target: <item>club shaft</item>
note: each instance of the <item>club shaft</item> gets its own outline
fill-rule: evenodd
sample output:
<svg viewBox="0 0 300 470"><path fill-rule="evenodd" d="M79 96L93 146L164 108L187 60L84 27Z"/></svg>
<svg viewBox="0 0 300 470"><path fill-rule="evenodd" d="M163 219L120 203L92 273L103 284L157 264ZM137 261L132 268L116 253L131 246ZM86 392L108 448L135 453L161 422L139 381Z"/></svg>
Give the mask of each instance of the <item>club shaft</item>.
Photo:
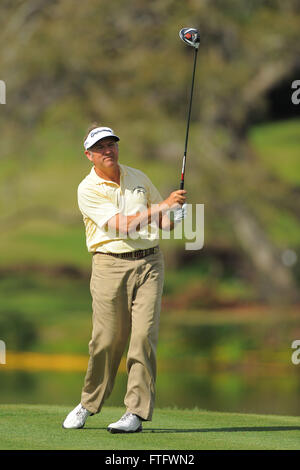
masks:
<svg viewBox="0 0 300 470"><path fill-rule="evenodd" d="M187 125L185 141L182 169L180 187L180 189L184 189L184 180L185 170L187 151L189 132L191 114L192 106L193 95L194 85L196 67L197 59L197 54L198 50L199 49L195 48L194 62L192 80L190 97L188 114Z"/></svg>

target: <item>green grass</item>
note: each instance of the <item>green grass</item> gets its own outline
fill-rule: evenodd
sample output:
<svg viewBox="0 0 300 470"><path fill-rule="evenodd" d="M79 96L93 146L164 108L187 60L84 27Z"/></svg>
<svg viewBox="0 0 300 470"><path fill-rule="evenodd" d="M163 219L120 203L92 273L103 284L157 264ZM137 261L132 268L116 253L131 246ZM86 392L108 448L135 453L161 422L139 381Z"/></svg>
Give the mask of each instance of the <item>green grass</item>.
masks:
<svg viewBox="0 0 300 470"><path fill-rule="evenodd" d="M119 418L124 411L122 408L110 407L104 407L101 413L89 418L84 428L80 430L66 430L60 425L71 408L63 406L33 405L0 405L1 422L0 433L0 450L76 449L80 450L91 449L122 450L141 449L150 450L155 449L200 450L280 450L299 449L300 435L300 418L296 417L267 415L211 412L200 410L157 409L154 414L153 421L144 423L142 433L126 435L119 434L113 435L107 432L106 428L109 423Z"/></svg>

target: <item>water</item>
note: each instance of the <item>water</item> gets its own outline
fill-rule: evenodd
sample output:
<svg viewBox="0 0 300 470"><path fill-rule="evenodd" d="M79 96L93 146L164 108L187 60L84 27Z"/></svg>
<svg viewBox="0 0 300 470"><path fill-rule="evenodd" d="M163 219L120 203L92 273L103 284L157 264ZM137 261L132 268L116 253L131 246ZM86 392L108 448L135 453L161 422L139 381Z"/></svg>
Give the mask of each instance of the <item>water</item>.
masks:
<svg viewBox="0 0 300 470"><path fill-rule="evenodd" d="M300 412L299 394L300 390L300 377L298 369L294 366L278 374L268 372L268 368L261 367L256 370L224 370L205 372L195 372L180 368L167 372L163 366L158 368L156 403L156 407L196 408L214 411L240 412L270 414L291 415L299 416ZM80 394L84 379L85 372L60 372L44 371L40 372L20 371L5 371L2 366L0 370L0 400L1 404L16 403L66 405L71 407L80 401ZM122 406L126 390L127 377L126 373L119 372L115 384L114 390L105 405Z"/></svg>

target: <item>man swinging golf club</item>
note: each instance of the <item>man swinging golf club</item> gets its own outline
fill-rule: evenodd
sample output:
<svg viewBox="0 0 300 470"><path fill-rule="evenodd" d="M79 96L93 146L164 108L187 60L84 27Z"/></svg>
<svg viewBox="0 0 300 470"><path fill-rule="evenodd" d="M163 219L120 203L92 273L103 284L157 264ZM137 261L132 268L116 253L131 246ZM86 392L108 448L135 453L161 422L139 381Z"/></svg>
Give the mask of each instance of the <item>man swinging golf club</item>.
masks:
<svg viewBox="0 0 300 470"><path fill-rule="evenodd" d="M154 407L156 374L156 349L158 337L159 321L164 278L164 260L158 244L158 228L173 230L174 226L186 216L186 192L183 188L184 167L182 171L181 189L173 192L164 200L148 177L141 171L127 166L118 162L119 146L119 137L108 127L95 126L89 130L84 142L85 154L93 164L91 172L78 186L78 203L85 224L87 248L89 252L93 253L91 281L90 285L93 302L93 323L92 336L89 346L90 357L79 404L68 415L62 424L64 428L82 428L88 416L99 413L105 401L111 394L119 365L128 340L130 338L126 363L128 378L126 395L124 401L126 412L118 421L110 424L107 429L112 433L130 433L142 431L142 421L151 421ZM173 209L173 217L169 218L170 209ZM184 164L186 155L187 141L186 137Z"/></svg>
<svg viewBox="0 0 300 470"><path fill-rule="evenodd" d="M156 373L156 350L164 275L164 264L163 257L158 245L158 227L173 229L175 223L179 221L186 215L181 206L186 201L185 190L174 191L164 201L148 177L142 171L118 163L118 145L119 137L108 127L96 127L89 132L84 144L86 157L94 164L91 171L78 187L78 201L85 225L87 246L89 252L93 253L92 265L91 290L93 301L93 325L92 336L89 346L90 357L79 406L69 413L63 424L63 428L82 428L88 416L100 412L104 402L111 393L118 368L129 337L130 337L127 359L128 384L125 399L126 412L120 420L108 426L108 430L113 433L142 431L142 420L151 420L154 406ZM177 207L172 223L167 214L169 210Z"/></svg>

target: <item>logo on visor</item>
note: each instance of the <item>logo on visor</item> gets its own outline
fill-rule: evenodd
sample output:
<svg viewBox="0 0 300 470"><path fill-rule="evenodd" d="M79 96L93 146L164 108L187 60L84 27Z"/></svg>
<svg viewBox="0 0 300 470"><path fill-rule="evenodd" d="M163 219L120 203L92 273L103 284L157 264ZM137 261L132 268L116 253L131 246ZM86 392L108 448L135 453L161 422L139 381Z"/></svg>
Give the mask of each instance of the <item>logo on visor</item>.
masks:
<svg viewBox="0 0 300 470"><path fill-rule="evenodd" d="M107 128L102 128L104 129L98 130L96 131L91 133L90 136L91 137L95 137L93 136L99 133L106 132L110 132L110 133L112 132L111 129Z"/></svg>

